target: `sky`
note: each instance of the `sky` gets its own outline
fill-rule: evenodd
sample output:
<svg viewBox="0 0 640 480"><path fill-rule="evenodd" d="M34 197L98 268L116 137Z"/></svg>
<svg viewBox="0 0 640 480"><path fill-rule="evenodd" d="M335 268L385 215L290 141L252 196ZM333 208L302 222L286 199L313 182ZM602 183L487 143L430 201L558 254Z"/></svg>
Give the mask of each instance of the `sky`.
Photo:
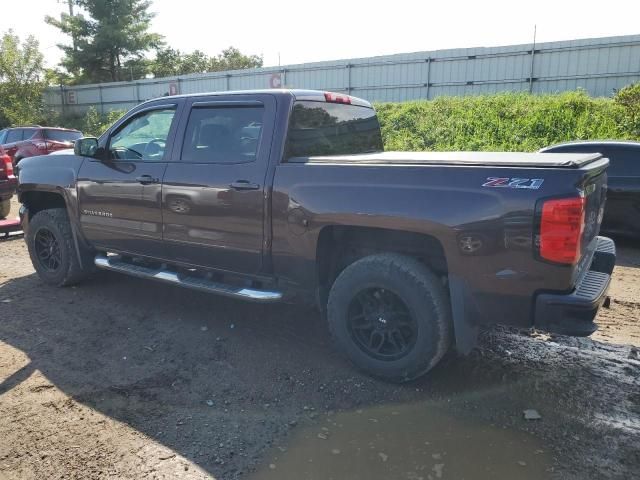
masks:
<svg viewBox="0 0 640 480"><path fill-rule="evenodd" d="M640 33L640 0L543 0L529 1L477 0L473 1L455 0L394 0L390 2L350 0L325 0L310 2L302 0L200 0L153 0L151 10L156 13L151 30L163 35L168 45L183 51L201 50L213 56L232 44L244 53L262 55L267 66L462 47L476 47L531 43L535 24L539 42ZM69 43L69 39L44 22L45 14L56 16L67 9L66 0L1 0L0 33L12 28L21 36L33 35L38 39L48 67L56 66L61 56L57 43Z"/></svg>

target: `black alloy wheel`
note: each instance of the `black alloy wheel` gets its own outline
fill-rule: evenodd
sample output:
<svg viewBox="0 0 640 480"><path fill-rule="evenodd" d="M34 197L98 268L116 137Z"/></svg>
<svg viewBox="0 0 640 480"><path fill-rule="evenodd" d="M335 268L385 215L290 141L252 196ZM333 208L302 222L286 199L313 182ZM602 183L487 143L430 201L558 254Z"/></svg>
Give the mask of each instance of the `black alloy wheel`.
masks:
<svg viewBox="0 0 640 480"><path fill-rule="evenodd" d="M59 243L52 231L45 227L41 227L35 234L34 248L40 265L48 272L56 272L60 267L62 263L62 257Z"/></svg>
<svg viewBox="0 0 640 480"><path fill-rule="evenodd" d="M348 328L353 339L360 349L369 356L381 360L396 360L406 355L414 346L417 336L418 324L412 316L408 308L398 295L387 289L381 288L369 288L359 292L353 299L348 309Z"/></svg>

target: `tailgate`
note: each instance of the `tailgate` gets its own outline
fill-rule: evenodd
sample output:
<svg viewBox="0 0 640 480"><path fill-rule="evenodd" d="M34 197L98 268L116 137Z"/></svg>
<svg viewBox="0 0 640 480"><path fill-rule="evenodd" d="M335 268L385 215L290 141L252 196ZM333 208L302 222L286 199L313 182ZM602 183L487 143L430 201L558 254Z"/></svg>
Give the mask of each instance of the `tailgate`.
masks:
<svg viewBox="0 0 640 480"><path fill-rule="evenodd" d="M595 251L601 223L603 218L607 192L607 177L606 168L608 165L608 159L605 165L599 164L590 169L586 169L581 188L586 200L585 206L584 229L581 245L582 258L576 270L576 280L589 269Z"/></svg>

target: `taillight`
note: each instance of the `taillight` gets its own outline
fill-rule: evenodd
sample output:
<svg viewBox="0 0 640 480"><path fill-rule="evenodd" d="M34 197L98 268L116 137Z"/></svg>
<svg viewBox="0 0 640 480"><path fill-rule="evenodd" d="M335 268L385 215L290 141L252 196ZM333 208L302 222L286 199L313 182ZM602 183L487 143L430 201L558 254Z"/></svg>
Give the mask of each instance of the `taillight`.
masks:
<svg viewBox="0 0 640 480"><path fill-rule="evenodd" d="M585 211L586 199L582 196L567 198L546 200L543 204L540 226L540 232L539 253L542 258L555 262L566 264L575 264L580 260L582 235L584 230L585 220Z"/></svg>
<svg viewBox="0 0 640 480"><path fill-rule="evenodd" d="M342 95L334 93L329 92L325 92L324 95L326 101L332 103L351 104L351 98L347 95Z"/></svg>
<svg viewBox="0 0 640 480"><path fill-rule="evenodd" d="M14 176L14 173L13 164L10 156L6 154L0 156L0 171L3 169L7 178L10 178Z"/></svg>

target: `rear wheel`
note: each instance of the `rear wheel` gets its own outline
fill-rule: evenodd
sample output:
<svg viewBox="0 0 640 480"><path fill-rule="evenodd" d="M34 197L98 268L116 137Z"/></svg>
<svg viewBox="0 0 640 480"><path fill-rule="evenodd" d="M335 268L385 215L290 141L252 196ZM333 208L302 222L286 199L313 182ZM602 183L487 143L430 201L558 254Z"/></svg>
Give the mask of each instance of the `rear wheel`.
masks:
<svg viewBox="0 0 640 480"><path fill-rule="evenodd" d="M331 288L328 305L328 319L331 332L338 346L357 367L372 375L389 381L402 382L414 379L424 374L437 364L450 346L452 326L449 299L439 278L425 266L413 258L397 254L376 254L359 260L347 267L338 277Z"/></svg>
<svg viewBox="0 0 640 480"><path fill-rule="evenodd" d="M10 199L5 199L7 200L1 200L0 203L0 219L2 219L6 218L9 214L11 209L11 203Z"/></svg>
<svg viewBox="0 0 640 480"><path fill-rule="evenodd" d="M41 279L48 284L56 286L67 286L77 283L86 277L93 269L91 254L87 249L81 247L77 250L66 209L57 208L44 210L36 213L30 221L26 241L33 266ZM78 252L82 261L82 266L79 260Z"/></svg>

